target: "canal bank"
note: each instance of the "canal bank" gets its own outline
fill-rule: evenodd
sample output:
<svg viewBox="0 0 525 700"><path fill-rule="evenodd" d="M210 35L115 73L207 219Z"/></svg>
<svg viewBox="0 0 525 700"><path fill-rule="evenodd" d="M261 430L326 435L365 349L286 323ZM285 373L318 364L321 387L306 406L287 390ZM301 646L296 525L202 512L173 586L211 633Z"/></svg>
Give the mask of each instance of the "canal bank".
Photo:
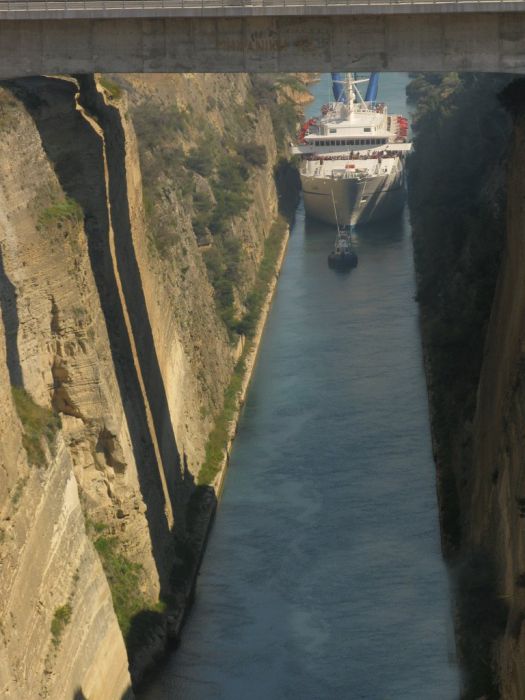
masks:
<svg viewBox="0 0 525 700"><path fill-rule="evenodd" d="M300 208L233 450L223 497L199 577L196 600L176 656L170 659L144 697L148 700L222 698L389 698L451 700L459 695L458 672L451 659L454 650L447 577L440 551L434 475L420 344L409 224L406 217L358 234L360 266L348 275L333 273L325 262L334 237L332 228L306 222ZM392 111L403 108L405 77L387 75L381 98L390 102ZM314 87L318 100L325 101L326 80Z"/></svg>

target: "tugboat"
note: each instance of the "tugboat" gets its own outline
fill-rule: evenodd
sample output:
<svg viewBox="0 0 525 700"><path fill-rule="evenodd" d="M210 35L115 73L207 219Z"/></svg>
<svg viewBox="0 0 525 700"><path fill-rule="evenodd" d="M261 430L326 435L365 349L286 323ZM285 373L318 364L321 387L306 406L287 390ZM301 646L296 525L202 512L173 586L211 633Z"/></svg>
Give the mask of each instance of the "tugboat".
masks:
<svg viewBox="0 0 525 700"><path fill-rule="evenodd" d="M350 234L351 227L340 225L338 219L334 196L332 191L332 201L337 229L337 233L333 250L328 257L328 266L333 269L344 270L351 269L357 266L358 262L358 257L353 247Z"/></svg>
<svg viewBox="0 0 525 700"><path fill-rule="evenodd" d="M358 262L358 258L353 248L350 235L346 228L342 226L338 226L337 234L334 245L334 249L328 256L328 266L333 269L344 270L351 269L357 266Z"/></svg>

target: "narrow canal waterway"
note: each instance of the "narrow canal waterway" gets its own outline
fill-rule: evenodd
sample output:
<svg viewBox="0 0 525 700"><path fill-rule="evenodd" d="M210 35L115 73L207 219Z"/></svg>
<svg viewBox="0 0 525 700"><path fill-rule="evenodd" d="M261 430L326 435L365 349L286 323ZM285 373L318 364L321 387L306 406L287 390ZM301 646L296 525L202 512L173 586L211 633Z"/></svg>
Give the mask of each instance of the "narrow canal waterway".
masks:
<svg viewBox="0 0 525 700"><path fill-rule="evenodd" d="M306 221L300 206L234 449L225 489L198 581L197 598L178 650L143 697L150 700L452 700L459 697L459 674L455 665L448 583L440 552L435 486L416 302L409 217L358 232L359 267L347 275L329 270L326 259L334 236L333 228ZM389 102L391 112L406 111L404 93L407 77L383 75L379 98ZM327 93L327 79L314 88L319 99L310 111L315 113Z"/></svg>

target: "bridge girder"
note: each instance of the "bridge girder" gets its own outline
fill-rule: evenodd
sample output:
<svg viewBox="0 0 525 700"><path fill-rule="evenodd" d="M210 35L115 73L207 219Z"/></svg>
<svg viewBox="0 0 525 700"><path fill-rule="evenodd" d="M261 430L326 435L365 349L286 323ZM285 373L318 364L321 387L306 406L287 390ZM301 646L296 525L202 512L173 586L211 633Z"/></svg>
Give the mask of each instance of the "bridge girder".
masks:
<svg viewBox="0 0 525 700"><path fill-rule="evenodd" d="M525 73L525 12L442 12L420 13L304 16L189 17L143 17L36 20L0 20L0 78L8 78L39 74L109 72L277 72L346 70L413 71L470 71Z"/></svg>

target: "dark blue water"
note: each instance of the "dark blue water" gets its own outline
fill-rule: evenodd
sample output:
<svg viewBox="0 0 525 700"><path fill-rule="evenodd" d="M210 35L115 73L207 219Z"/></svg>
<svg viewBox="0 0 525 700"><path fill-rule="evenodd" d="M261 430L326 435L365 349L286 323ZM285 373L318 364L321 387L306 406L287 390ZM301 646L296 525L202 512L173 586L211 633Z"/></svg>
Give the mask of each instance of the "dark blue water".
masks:
<svg viewBox="0 0 525 700"><path fill-rule="evenodd" d="M335 233L330 227L306 222L300 206L235 446L225 489L199 579L197 597L179 650L144 697L148 700L388 700L451 700L459 696L458 671L452 660L454 653L447 574L440 554L435 485L415 293L410 229L407 217L358 233L359 267L347 275L329 270L326 259ZM404 108L405 75L384 76L380 98L389 101L392 111ZM326 79L314 89L322 102L326 100Z"/></svg>

